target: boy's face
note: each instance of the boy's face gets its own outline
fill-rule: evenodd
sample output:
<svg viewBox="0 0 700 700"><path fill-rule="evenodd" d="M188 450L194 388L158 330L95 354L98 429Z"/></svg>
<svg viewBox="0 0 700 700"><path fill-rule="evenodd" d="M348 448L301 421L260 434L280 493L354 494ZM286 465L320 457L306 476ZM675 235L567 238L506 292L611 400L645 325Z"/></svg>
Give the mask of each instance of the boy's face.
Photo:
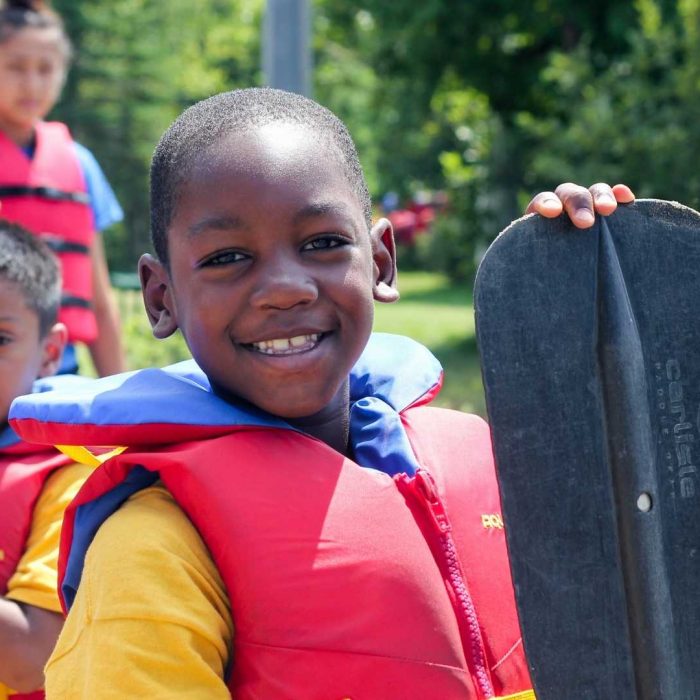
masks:
<svg viewBox="0 0 700 700"><path fill-rule="evenodd" d="M18 396L31 392L32 384L36 378L53 375L57 369L66 337L65 325L56 324L43 339L39 337L39 319L36 311L28 307L23 294L16 284L0 278L0 426L5 424L11 402Z"/></svg>
<svg viewBox="0 0 700 700"><path fill-rule="evenodd" d="M140 263L147 308L157 336L166 337L179 326L193 355L219 394L242 398L275 415L287 418L332 416L343 411L346 400L343 390L349 371L361 353L373 326L373 300L390 301L396 300L394 252L389 223L383 220L368 233L363 211L332 149L303 127L277 124L228 137L194 163L182 188L168 233L170 273L148 256Z"/></svg>

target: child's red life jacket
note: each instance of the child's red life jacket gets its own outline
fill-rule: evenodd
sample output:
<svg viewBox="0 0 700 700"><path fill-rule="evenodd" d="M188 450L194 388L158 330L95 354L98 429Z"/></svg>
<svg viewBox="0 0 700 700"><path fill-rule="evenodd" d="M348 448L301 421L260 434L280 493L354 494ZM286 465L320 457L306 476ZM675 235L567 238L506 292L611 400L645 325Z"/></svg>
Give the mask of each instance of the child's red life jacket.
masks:
<svg viewBox="0 0 700 700"><path fill-rule="evenodd" d="M53 449L44 445L33 445L22 442L17 442L11 445L0 447L0 595L4 596L7 592L7 585L25 549L30 529L34 506L44 486L45 481L54 470L70 462L69 458Z"/></svg>
<svg viewBox="0 0 700 700"><path fill-rule="evenodd" d="M4 596L7 591L7 585L25 549L30 529L35 504L49 475L55 470L71 462L67 456L44 444L23 442L11 428L7 427L0 435L0 595ZM57 389L71 391L87 381L71 375L36 380L32 389L35 394Z"/></svg>
<svg viewBox="0 0 700 700"><path fill-rule="evenodd" d="M94 234L94 223L85 181L72 140L66 126L56 122L40 122L36 127L36 145L32 158L0 131L0 187L1 217L20 224L43 238L57 254L61 263L63 280L63 296L59 319L68 326L70 341L92 342L97 336L97 327L92 305L92 269L90 249Z"/></svg>
<svg viewBox="0 0 700 700"><path fill-rule="evenodd" d="M7 586L26 548L35 506L47 479L55 470L72 462L68 457L45 445L22 442L11 428L6 428L0 435L0 596L7 594ZM33 390L38 393L59 387L63 389L76 386L85 381L66 374L66 376L42 379L35 382ZM44 694L42 690L30 693L11 693L10 700L43 700Z"/></svg>
<svg viewBox="0 0 700 700"><path fill-rule="evenodd" d="M49 475L58 468L67 464L72 460L53 449L43 445L33 445L19 441L11 445L0 447L0 596L7 594L7 584L14 573L21 557L25 550L30 528L35 504ZM27 694L17 694L13 693L8 697L12 700L42 700L44 696L43 690Z"/></svg>
<svg viewBox="0 0 700 700"><path fill-rule="evenodd" d="M210 393L206 379L192 363L98 380L93 395L77 408L49 395L50 403L23 400L12 408L12 424L20 433L42 440L49 438L66 443L137 444L142 447L113 458L92 475L65 517L60 565L65 603L70 606L79 583L85 553L99 525L133 493L160 478L203 536L227 587L235 629L229 687L234 698L319 698L533 698L514 604L488 429L479 418L425 406L439 389L440 367L427 351L406 339L376 335L351 375L350 436L355 462L274 418L223 402ZM180 406L187 406L191 419L183 418ZM401 377L394 371L400 358Z"/></svg>

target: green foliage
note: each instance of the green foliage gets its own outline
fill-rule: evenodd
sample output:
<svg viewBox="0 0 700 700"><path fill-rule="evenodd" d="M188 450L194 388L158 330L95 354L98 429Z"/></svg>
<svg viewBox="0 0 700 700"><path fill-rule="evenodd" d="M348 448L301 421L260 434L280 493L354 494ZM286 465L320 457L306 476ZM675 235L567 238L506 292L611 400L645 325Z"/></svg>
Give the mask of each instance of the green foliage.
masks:
<svg viewBox="0 0 700 700"><path fill-rule="evenodd" d="M107 254L113 269L134 270L136 258L148 247L148 169L152 151L161 134L184 107L215 92L258 82L259 29L263 0L199 0L195 12L191 2L175 0L165 3L154 0L125 0L115 3L57 0L55 8L65 16L67 29L75 46L76 57L61 101L54 116L67 122L76 137L94 152L114 187L125 210L125 222L106 238Z"/></svg>
<svg viewBox="0 0 700 700"><path fill-rule="evenodd" d="M392 189L404 195L419 186L446 188L452 205L429 244L417 252L422 265L441 268L457 280L469 276L484 245L521 212L534 193L568 180L590 184L598 180L629 182L639 195L679 199L696 207L700 202L700 184L692 146L698 139L700 103L700 50L697 0L640 0L612 3L596 0L585 5L556 0L540 0L527 4L504 0L428 0L419 6L408 0L365 0L361 10L346 0L326 0L323 5L327 23L350 46L361 48L363 58L381 80L366 82L373 96L362 95L363 102L373 104L373 136L380 149L373 151L373 165L379 173L377 193Z"/></svg>
<svg viewBox="0 0 700 700"><path fill-rule="evenodd" d="M630 52L614 60L604 71L595 71L590 44L583 44L572 54L554 53L542 76L543 87L549 92L552 108L547 115L519 114L518 126L533 141L531 164L525 185L537 190L544 181L624 181L633 186L638 196L652 196L678 200L697 208L700 204L700 180L694 146L700 139L700 51L698 39L700 13L697 0L685 0L676 4L674 15L666 16L660 3L650 0L638 0L639 24L629 31Z"/></svg>
<svg viewBox="0 0 700 700"><path fill-rule="evenodd" d="M589 183L602 180L629 182L640 196L661 196L700 206L700 182L692 146L700 139L700 32L698 0L593 0L585 4L559 0L534 0L528 4L507 0L391 0L313 0L314 96L344 118L357 142L371 191L376 198L391 189L404 198L423 188L447 190L450 204L432 236L406 255L415 266L445 270L453 279L468 279L483 248L510 221L519 215L533 194L567 180ZM139 254L148 247L147 169L152 147L175 115L194 101L222 89L260 83L260 29L265 0L171 0L125 0L119 3L55 0L76 46L76 59L56 116L69 122L77 137L96 153L126 210L126 222L106 238L111 269L132 270Z"/></svg>
<svg viewBox="0 0 700 700"><path fill-rule="evenodd" d="M370 191L376 193L380 191L382 178L379 172L379 159L381 148L375 128L373 97L381 82L376 72L364 56L374 29L371 16L360 11L353 16L349 29L353 36L352 45L349 45L344 31L331 22L326 12L331 1L316 2L314 24L314 97L342 117L350 130L362 159L363 167Z"/></svg>
<svg viewBox="0 0 700 700"><path fill-rule="evenodd" d="M445 275L425 272L399 272L400 301L392 305L377 304L374 329L378 331L394 333L408 336L426 345L441 362L445 372L443 388L436 401L437 405L485 415L485 407L479 362L476 347L471 289L471 285L452 284Z"/></svg>

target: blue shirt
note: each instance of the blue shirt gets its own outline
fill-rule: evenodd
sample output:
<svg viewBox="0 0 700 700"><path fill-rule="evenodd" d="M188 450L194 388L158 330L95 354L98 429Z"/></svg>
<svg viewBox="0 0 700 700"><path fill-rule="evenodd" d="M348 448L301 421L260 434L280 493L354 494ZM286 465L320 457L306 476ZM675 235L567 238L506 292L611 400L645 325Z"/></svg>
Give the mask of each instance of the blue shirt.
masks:
<svg viewBox="0 0 700 700"><path fill-rule="evenodd" d="M102 231L113 224L123 220L124 216L122 209L104 173L92 153L81 144L74 142L75 150L84 175L94 219L95 231Z"/></svg>

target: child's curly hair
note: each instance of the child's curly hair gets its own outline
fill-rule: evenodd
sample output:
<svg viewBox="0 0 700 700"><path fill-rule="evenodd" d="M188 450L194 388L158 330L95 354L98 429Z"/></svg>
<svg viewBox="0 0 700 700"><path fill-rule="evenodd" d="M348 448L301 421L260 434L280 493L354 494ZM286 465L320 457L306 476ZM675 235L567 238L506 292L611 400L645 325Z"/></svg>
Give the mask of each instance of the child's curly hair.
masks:
<svg viewBox="0 0 700 700"><path fill-rule="evenodd" d="M42 338L56 321L61 298L61 275L58 260L46 243L30 232L19 225L0 219L0 280L16 285L23 296L29 308L36 312L39 320L39 331Z"/></svg>

